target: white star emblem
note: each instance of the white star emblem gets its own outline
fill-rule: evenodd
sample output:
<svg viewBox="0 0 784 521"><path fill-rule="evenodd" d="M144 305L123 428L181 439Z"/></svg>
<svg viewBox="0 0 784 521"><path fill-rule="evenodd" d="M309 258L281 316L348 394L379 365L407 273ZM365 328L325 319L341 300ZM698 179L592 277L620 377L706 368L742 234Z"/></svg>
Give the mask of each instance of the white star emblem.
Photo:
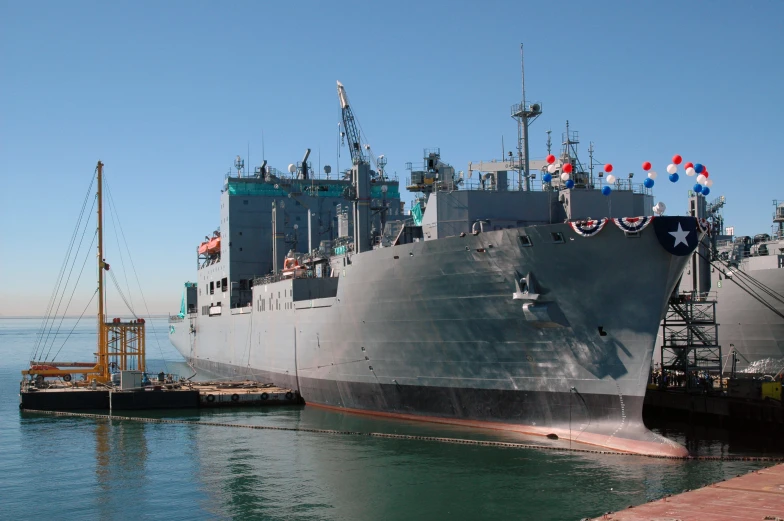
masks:
<svg viewBox="0 0 784 521"><path fill-rule="evenodd" d="M682 230L681 224L678 222L678 230L673 232L668 233L675 238L675 242L673 248L677 247L678 245L682 243L688 247L688 243L686 238L690 233L690 231L686 231Z"/></svg>

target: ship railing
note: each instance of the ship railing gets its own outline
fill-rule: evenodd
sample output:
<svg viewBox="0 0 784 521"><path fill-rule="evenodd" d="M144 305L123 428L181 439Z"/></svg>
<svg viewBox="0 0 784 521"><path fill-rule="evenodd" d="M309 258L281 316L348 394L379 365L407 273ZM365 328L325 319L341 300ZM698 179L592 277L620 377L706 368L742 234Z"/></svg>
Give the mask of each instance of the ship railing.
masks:
<svg viewBox="0 0 784 521"><path fill-rule="evenodd" d="M652 189L646 188L642 183L635 183L630 179L618 179L612 184L604 182L602 178L598 178L593 182L578 182L571 190L575 192L595 190L599 191L605 186L609 186L614 191L632 192L637 194L652 195ZM464 178L461 182L454 185L456 190L477 191L499 191L497 187L489 180L482 184L481 180ZM555 193L565 189L561 184L560 178L547 183L536 177L532 177L529 182L532 191L551 191ZM501 191L521 191L518 181L516 172L510 172L506 189ZM407 186L410 186L410 178L406 180Z"/></svg>
<svg viewBox="0 0 784 521"><path fill-rule="evenodd" d="M677 296L670 299L672 303L696 302L700 303L716 301L718 296L716 291L701 292L693 291L681 291Z"/></svg>

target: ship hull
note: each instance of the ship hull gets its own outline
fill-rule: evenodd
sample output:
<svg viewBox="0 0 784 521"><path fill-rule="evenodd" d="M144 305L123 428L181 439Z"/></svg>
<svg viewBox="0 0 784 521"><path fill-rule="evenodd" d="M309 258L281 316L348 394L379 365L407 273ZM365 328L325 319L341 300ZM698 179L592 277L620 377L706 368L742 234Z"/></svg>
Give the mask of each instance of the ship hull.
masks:
<svg viewBox="0 0 784 521"><path fill-rule="evenodd" d="M297 389L307 403L365 413L487 427L560 437L600 447L663 456L684 456L685 449L648 431L641 422L641 410L660 318L688 257L667 252L651 228L632 238L611 225L594 237L581 237L564 224L495 231L384 248L332 262L340 277L335 296L325 296L307 289L308 280L289 280L253 287L253 305L216 316L190 315L171 331L172 342L195 367L228 376L250 377ZM528 274L531 288L520 288L518 282ZM531 247L520 243L522 233L530 237ZM661 218L674 225L682 218Z"/></svg>

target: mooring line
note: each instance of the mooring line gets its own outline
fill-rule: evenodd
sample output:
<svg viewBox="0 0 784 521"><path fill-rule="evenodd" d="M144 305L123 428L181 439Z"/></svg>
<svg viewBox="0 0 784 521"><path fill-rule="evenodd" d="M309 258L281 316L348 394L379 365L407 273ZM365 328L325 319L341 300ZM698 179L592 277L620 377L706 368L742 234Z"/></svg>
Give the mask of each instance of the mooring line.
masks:
<svg viewBox="0 0 784 521"><path fill-rule="evenodd" d="M526 443L509 442L415 435L323 429L239 424L231 423L123 416L98 414L24 409L23 412L56 416L77 417L107 420L116 420L146 423L175 424L198 426L239 428L245 429L279 431L337 435L437 442L454 444L504 448L544 450L559 452L568 452L620 456L633 456L657 459L683 460L720 461L771 462L773 463L784 462L784 457L762 456L682 456L649 455L625 452L551 446Z"/></svg>

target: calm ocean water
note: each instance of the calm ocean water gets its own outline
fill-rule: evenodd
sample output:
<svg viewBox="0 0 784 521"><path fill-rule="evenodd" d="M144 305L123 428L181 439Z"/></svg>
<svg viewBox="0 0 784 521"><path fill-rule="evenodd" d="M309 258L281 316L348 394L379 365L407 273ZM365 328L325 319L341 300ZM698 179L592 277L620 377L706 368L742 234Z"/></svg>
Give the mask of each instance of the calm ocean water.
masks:
<svg viewBox="0 0 784 521"><path fill-rule="evenodd" d="M18 383L31 352L41 320L0 318L0 519L62 518L103 519L197 519L364 520L467 519L575 520L635 505L762 467L759 463L719 461L677 461L445 444L433 442L173 424L148 424L80 418L59 418L19 413ZM162 416L246 424L396 433L510 441L531 441L515 435L413 422L383 420L307 407L286 407L251 411L243 409L201 413L166 413ZM148 365L190 377L191 372L170 344L165 320L148 321ZM704 455L759 453L757 442L739 443L702 433L699 440L672 429L667 434ZM92 317L78 325L57 359L91 360L95 342L95 326ZM60 331L71 331L76 320L65 320Z"/></svg>

